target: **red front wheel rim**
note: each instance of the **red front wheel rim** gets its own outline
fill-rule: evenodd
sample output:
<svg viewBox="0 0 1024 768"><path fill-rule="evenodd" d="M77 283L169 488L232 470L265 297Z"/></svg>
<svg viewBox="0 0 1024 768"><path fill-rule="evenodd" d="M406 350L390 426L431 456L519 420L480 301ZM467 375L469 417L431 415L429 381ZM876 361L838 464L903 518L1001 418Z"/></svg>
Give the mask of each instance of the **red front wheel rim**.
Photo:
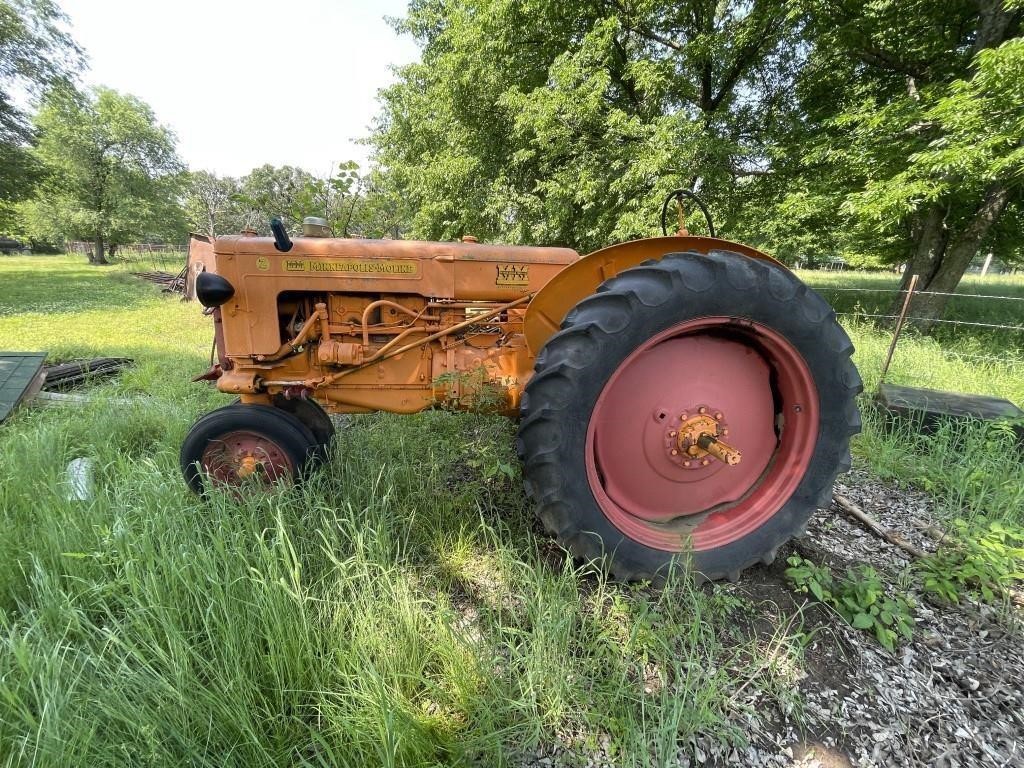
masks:
<svg viewBox="0 0 1024 768"><path fill-rule="evenodd" d="M590 488L605 517L626 536L652 548L673 552L709 550L731 544L757 529L778 513L794 493L811 463L819 429L819 401L814 379L804 359L785 337L765 325L746 320L720 316L687 320L655 336L633 351L612 374L595 403L586 438L586 467ZM715 416L725 439L742 453L742 461L734 467L706 455L693 461L677 444L677 433L699 412Z"/></svg>
<svg viewBox="0 0 1024 768"><path fill-rule="evenodd" d="M269 485L279 481L293 479L296 469L295 464L283 448L265 435L247 430L236 430L224 434L209 442L202 454L200 462L204 472L214 485L225 487L236 487L247 481L254 481Z"/></svg>

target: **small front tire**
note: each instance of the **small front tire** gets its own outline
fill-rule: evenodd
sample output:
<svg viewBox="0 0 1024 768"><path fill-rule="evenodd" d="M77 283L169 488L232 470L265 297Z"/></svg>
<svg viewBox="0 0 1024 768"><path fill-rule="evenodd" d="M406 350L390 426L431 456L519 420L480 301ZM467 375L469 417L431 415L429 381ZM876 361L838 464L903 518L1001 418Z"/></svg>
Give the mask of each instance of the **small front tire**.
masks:
<svg viewBox="0 0 1024 768"><path fill-rule="evenodd" d="M336 430L333 422L328 414L318 402L310 398L286 398L282 395L277 395L273 401L275 407L295 417L310 430L317 444L316 456L320 461L325 461Z"/></svg>
<svg viewBox="0 0 1024 768"><path fill-rule="evenodd" d="M318 443L312 431L294 416L271 406L233 404L206 414L193 425L181 448L180 463L185 480L194 492L201 495L211 486L233 488L255 481L266 485L299 481L317 450Z"/></svg>

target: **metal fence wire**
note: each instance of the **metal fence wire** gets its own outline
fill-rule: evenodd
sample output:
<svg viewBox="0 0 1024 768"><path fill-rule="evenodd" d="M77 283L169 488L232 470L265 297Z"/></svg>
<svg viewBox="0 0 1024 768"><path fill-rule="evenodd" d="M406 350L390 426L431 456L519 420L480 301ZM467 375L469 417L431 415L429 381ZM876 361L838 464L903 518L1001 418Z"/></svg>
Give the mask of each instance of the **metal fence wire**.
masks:
<svg viewBox="0 0 1024 768"><path fill-rule="evenodd" d="M932 323L969 326L1014 331L1024 331L1024 326L1018 325L987 323L972 321L949 319L916 317L909 315L904 318L908 321L917 321L923 323ZM852 316L864 318L883 319L899 319L900 315L886 314L878 314L855 312L836 312L840 316Z"/></svg>
<svg viewBox="0 0 1024 768"><path fill-rule="evenodd" d="M871 321L894 326L894 333L897 338L904 324L913 327L929 327L935 325L945 329L944 338L951 341L957 338L956 331L961 330L973 336L978 332L992 332L1002 335L1006 342L1005 348L1017 355L977 354L948 348L945 344L941 345L941 353L951 357L1014 368L1024 368L1024 358L1021 351L1024 347L1024 324L1011 322L986 322L975 319L962 319L954 317L929 318L913 314L914 302L921 297L946 297L950 303L971 300L994 302L1014 308L1014 316L1018 306L1024 316L1024 296L915 290L913 286L906 288L820 286L815 289L827 298L829 294L860 295L867 297L890 296L895 304L897 296L906 296L901 313L877 311L878 301L864 301L868 308L862 308L859 304L851 309L843 309L836 312L839 317ZM833 307L840 302L829 300Z"/></svg>

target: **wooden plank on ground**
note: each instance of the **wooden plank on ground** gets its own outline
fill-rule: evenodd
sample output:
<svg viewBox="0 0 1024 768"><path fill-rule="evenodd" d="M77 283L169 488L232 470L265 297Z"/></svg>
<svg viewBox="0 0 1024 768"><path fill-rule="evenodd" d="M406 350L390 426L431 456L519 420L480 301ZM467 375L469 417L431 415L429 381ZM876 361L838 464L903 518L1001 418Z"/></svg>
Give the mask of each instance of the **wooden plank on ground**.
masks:
<svg viewBox="0 0 1024 768"><path fill-rule="evenodd" d="M1017 422L1014 427L1019 437L1024 441L1024 411L1008 400L994 397L901 386L884 383L879 386L876 400L884 409L898 417L919 420L924 431L933 431L944 420L969 418L990 421L1006 421Z"/></svg>
<svg viewBox="0 0 1024 768"><path fill-rule="evenodd" d="M23 399L35 395L42 386L44 375L42 369L46 357L45 353L0 352L0 422L4 421Z"/></svg>

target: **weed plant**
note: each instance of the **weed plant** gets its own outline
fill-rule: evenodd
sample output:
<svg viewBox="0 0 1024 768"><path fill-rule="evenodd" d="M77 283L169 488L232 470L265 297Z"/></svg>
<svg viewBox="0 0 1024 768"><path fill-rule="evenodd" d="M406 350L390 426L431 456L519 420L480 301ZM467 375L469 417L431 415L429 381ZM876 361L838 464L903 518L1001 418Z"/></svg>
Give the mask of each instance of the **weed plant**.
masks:
<svg viewBox="0 0 1024 768"><path fill-rule="evenodd" d="M891 651L902 641L909 640L913 634L914 622L911 611L913 604L908 598L898 594L887 594L884 583L876 570L865 564L849 570L843 575L837 577L828 566L815 564L796 554L787 559L786 576L797 591L809 594L821 603L830 607L845 621L853 627L873 634L881 645Z"/></svg>

